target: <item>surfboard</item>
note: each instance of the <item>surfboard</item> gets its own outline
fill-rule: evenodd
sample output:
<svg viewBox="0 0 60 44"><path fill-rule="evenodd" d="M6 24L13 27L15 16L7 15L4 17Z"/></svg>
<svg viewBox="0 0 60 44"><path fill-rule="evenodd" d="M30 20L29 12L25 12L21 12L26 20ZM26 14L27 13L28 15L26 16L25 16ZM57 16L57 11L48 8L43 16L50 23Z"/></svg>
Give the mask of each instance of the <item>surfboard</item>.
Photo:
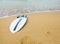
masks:
<svg viewBox="0 0 60 44"><path fill-rule="evenodd" d="M18 17L10 24L10 30L12 33L16 33L17 31L21 30L21 28L25 25L27 21L27 17L23 15Z"/></svg>

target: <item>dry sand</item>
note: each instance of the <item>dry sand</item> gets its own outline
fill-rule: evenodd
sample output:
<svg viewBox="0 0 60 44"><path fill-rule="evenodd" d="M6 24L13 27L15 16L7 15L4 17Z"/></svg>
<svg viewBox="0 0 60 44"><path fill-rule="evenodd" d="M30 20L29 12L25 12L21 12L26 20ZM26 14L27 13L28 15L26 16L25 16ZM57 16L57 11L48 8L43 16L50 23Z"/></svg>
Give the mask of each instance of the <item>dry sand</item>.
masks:
<svg viewBox="0 0 60 44"><path fill-rule="evenodd" d="M8 18L1 18L0 21L0 44L60 44L60 12L39 12L41 13L36 13L26 14L28 17L28 21L26 25L22 28L22 30L14 34L13 34L9 31L9 27L10 23L18 16L12 16Z"/></svg>

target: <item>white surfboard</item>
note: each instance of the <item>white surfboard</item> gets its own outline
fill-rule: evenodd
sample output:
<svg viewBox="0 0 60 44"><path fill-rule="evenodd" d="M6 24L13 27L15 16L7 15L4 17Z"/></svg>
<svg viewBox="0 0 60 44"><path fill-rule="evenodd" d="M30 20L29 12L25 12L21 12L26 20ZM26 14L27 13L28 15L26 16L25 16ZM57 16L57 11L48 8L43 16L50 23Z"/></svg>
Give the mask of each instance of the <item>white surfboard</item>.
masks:
<svg viewBox="0 0 60 44"><path fill-rule="evenodd" d="M24 26L27 21L27 17L25 16L20 16L14 20L10 25L10 30L12 33L16 33L18 31Z"/></svg>

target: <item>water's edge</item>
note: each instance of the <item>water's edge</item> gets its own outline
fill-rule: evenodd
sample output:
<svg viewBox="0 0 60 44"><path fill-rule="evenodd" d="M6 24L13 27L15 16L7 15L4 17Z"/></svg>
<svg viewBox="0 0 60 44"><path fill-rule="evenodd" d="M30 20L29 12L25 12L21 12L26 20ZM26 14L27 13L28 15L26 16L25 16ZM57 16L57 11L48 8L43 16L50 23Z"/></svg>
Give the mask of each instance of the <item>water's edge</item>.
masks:
<svg viewBox="0 0 60 44"><path fill-rule="evenodd" d="M19 13L11 15L6 15L0 16L0 18L7 18L13 16L17 16L25 14L25 15L28 14L28 15L34 13L41 13L52 12L60 12L60 10L56 10L48 11L50 10L46 10L44 11L38 11L26 13Z"/></svg>

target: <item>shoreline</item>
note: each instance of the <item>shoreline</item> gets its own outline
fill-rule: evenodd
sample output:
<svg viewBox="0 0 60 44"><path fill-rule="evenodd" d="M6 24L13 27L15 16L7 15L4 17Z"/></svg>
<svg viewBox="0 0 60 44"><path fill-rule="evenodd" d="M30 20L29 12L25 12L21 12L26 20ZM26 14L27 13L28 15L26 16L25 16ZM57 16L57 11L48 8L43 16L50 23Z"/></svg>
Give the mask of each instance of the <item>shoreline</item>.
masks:
<svg viewBox="0 0 60 44"><path fill-rule="evenodd" d="M60 10L55 10L49 11L51 10L47 10L43 11L38 11L27 13L20 13L22 14L18 13L13 15L5 15L1 17L0 16L0 20L2 18L7 18L13 16L17 16L25 14L25 15L28 14L39 13L46 13L50 12L48 13L55 12L60 12Z"/></svg>

